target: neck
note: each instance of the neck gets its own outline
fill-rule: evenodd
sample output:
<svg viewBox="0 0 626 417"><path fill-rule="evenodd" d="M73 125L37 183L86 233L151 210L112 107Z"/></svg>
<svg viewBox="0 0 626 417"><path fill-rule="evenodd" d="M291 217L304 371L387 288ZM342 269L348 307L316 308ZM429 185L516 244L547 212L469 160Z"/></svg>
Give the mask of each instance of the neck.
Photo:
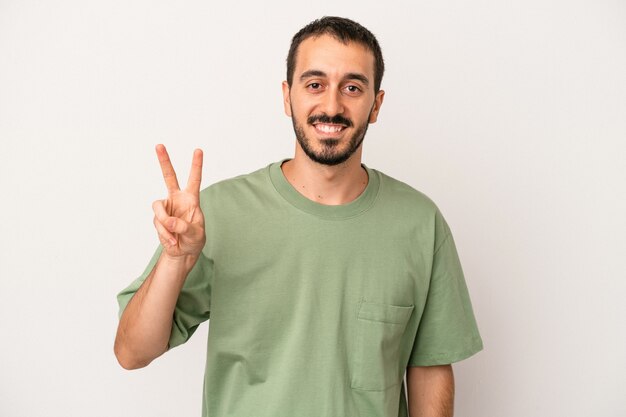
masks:
<svg viewBox="0 0 626 417"><path fill-rule="evenodd" d="M358 197L365 189L368 183L368 176L366 171L361 165L361 147L349 159L342 163L334 166L320 164L310 159L298 146L294 159L284 162L281 167L284 175L287 180L296 190L309 199L318 203L328 205L340 205L349 203Z"/></svg>

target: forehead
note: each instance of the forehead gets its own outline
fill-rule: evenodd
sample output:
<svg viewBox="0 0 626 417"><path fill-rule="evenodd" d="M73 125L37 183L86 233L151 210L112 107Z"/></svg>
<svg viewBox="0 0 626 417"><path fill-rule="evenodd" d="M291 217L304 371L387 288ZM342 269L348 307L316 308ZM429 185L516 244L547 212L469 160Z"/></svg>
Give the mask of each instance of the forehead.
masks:
<svg viewBox="0 0 626 417"><path fill-rule="evenodd" d="M311 70L319 70L325 72L329 77L336 76L340 77L344 74L351 73L361 73L365 75L373 82L374 74L374 56L372 52L360 43L352 42L346 44L327 34L311 37L306 39L299 45L296 57L296 61L294 79L297 79L303 72Z"/></svg>

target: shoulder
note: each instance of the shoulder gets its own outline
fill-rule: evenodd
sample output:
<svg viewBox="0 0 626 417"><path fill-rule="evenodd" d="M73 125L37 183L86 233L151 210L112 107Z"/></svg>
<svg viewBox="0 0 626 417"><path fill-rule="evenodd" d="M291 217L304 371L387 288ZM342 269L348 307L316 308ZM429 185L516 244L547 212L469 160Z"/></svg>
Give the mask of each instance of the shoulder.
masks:
<svg viewBox="0 0 626 417"><path fill-rule="evenodd" d="M268 173L269 165L248 173L221 180L214 183L201 190L200 195L201 200L205 200L217 197L224 198L230 196L240 196L245 195L246 191L253 189L257 189L268 185L269 178Z"/></svg>
<svg viewBox="0 0 626 417"><path fill-rule="evenodd" d="M438 208L434 201L427 195L407 183L392 177L380 171L373 169L378 175L380 179L380 199L385 202L395 205L400 205L406 208L422 211L433 215L438 212Z"/></svg>
<svg viewBox="0 0 626 417"><path fill-rule="evenodd" d="M424 227L431 231L432 235L436 242L442 241L450 232L448 225L441 211L438 206L431 198L421 191L406 183L377 170L373 170L380 177L380 189L378 199L378 203L384 213L391 214L400 221L410 224L418 225L418 227Z"/></svg>
<svg viewBox="0 0 626 417"><path fill-rule="evenodd" d="M200 193L200 205L205 215L205 221L222 221L226 218L238 218L255 216L272 209L276 203L276 193L270 178L269 172L272 162L264 167L248 173L225 179L216 182L203 189Z"/></svg>

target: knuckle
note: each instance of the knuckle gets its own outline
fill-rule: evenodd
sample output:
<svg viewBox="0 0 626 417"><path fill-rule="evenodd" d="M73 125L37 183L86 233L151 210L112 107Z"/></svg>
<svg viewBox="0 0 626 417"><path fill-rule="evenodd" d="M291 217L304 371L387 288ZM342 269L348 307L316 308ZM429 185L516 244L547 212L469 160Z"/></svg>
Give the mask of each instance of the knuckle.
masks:
<svg viewBox="0 0 626 417"><path fill-rule="evenodd" d="M153 221L154 225L159 229L163 228L163 225L161 221L158 216L155 215Z"/></svg>
<svg viewBox="0 0 626 417"><path fill-rule="evenodd" d="M164 203L163 200L155 200L152 204L153 211L156 213L162 208Z"/></svg>

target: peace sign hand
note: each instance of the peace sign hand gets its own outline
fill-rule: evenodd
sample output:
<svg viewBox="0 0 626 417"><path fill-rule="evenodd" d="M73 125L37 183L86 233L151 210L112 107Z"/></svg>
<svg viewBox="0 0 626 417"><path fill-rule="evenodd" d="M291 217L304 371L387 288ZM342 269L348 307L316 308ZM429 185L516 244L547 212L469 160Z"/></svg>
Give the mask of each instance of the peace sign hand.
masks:
<svg viewBox="0 0 626 417"><path fill-rule="evenodd" d="M192 165L186 189L181 190L167 151L163 145L159 144L155 147L168 192L168 199L155 201L152 206L155 214L154 223L158 233L159 239L164 249L164 254L172 258L182 258L187 256L198 257L206 241L204 225L204 217L199 204L199 196L202 171L203 152L199 149L194 150Z"/></svg>

